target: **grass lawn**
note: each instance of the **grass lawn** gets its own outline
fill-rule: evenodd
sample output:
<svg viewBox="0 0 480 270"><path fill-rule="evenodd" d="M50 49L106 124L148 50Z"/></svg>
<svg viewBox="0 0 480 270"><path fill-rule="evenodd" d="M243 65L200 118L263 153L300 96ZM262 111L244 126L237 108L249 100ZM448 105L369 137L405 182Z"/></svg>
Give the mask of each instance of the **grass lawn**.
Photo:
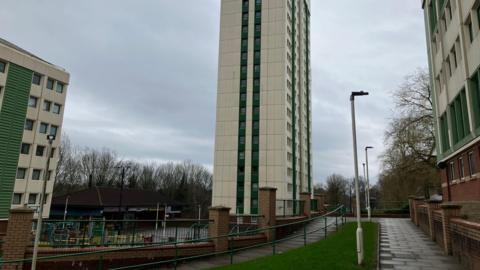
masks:
<svg viewBox="0 0 480 270"><path fill-rule="evenodd" d="M322 240L316 243L310 244L305 247L292 250L284 253L266 257L247 262L235 264L217 269L293 269L297 270L306 269L376 269L376 256L378 229L378 223L366 222L363 223L365 258L363 266L357 266L356 239L356 223L347 223L347 224L336 233L328 236L326 240Z"/></svg>

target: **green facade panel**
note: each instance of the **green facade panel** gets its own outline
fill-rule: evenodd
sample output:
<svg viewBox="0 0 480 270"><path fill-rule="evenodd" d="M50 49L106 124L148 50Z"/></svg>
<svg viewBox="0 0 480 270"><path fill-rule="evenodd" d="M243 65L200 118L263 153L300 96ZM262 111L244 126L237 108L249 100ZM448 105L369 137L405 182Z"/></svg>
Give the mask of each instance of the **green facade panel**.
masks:
<svg viewBox="0 0 480 270"><path fill-rule="evenodd" d="M8 218L9 210L11 206L11 199L14 186L19 155L26 115L28 99L30 91L33 72L20 66L10 63L7 76L2 107L0 111L0 143L0 218Z"/></svg>

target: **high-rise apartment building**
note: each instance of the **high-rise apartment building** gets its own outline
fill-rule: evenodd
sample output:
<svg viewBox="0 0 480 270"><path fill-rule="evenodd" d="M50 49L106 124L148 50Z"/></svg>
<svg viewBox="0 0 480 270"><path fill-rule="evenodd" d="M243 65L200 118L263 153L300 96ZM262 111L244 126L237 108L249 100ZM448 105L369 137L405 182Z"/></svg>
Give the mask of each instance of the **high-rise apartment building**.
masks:
<svg viewBox="0 0 480 270"><path fill-rule="evenodd" d="M299 198L299 193L312 191L311 126L310 22L310 0L221 0L221 11L216 128L213 188L213 205L222 205L230 207L232 212L243 214L258 214L258 189L265 186L277 188L277 199L288 200L286 207L291 208Z"/></svg>
<svg viewBox="0 0 480 270"><path fill-rule="evenodd" d="M427 44L431 79L431 89L435 124L438 164L441 171L442 185L444 200L466 201L480 199L480 0L422 0L425 17Z"/></svg>
<svg viewBox="0 0 480 270"><path fill-rule="evenodd" d="M35 208L39 206L43 179L48 179L45 201L46 206L43 216L48 218L57 162L66 93L70 75L63 69L45 61L5 40L0 39L0 195L0 219L7 219L10 208L25 206ZM47 138L48 134L56 135L51 154L50 167L46 170L48 143Z"/></svg>

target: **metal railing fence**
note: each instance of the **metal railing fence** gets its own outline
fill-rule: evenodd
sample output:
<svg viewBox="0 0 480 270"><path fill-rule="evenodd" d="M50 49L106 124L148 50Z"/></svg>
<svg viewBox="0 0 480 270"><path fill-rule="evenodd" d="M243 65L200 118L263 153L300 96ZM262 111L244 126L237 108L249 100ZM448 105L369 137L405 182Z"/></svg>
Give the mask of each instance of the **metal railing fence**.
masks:
<svg viewBox="0 0 480 270"><path fill-rule="evenodd" d="M116 247L108 249L104 249L70 254L64 254L49 256L43 256L38 258L37 262L52 262L56 260L64 260L67 258L78 258L82 256L88 256L91 263L93 256L95 259L90 269L104 269L111 261L105 260L104 257L111 253L125 251L141 251L147 248L173 248L175 251L171 259L162 260L146 263L110 267L106 269L120 270L121 269L151 269L159 266L168 264L175 269L179 262L218 255L229 255L231 264L233 263L235 254L241 251L249 249L267 246L271 246L272 250L272 254L276 254L277 245L281 242L296 238L302 238L305 246L308 243L307 238L313 234L321 232L324 237L327 237L328 228L333 228L337 229L346 222L344 206L340 206L324 215L285 224L273 226L265 228L259 228L250 230L231 233L222 236L201 238L194 240L188 240L178 241L171 243L150 243L139 246ZM201 242L207 242L224 238L229 242L228 250L219 252L213 252L191 256L181 257L178 250L186 245ZM235 239L244 236L260 235L269 232L272 236L270 241L255 244L241 247L237 247L233 244ZM5 261L0 261L0 267L7 264L13 268L21 269L32 262L30 257L26 259ZM276 235L279 230L291 227L295 227L294 232L287 236L281 238ZM315 221L313 228L306 228Z"/></svg>
<svg viewBox="0 0 480 270"><path fill-rule="evenodd" d="M281 216L285 217L290 216L299 216L303 215L304 205L304 201L298 200L283 200L279 199L281 200L276 200L276 216Z"/></svg>

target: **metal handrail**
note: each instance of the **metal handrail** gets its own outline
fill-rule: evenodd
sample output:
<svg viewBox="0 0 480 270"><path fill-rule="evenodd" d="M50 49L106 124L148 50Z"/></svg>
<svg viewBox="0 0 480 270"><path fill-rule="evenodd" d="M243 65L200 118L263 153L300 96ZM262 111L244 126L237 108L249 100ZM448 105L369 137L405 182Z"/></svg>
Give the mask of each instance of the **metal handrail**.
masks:
<svg viewBox="0 0 480 270"><path fill-rule="evenodd" d="M171 243L160 243L146 244L142 246L124 247L108 249L109 250L101 250L82 252L70 254L66 254L38 257L36 261L43 261L61 258L72 257L76 257L89 255L113 253L119 251L125 251L138 250L166 246L175 246L176 249L178 245L185 244L203 242L208 242L212 240L223 238L231 238L249 234L251 235L254 232L262 232L294 225L305 224L318 219L325 218L325 219L330 215L344 209L343 204L335 209L320 216L308 218L303 220L293 222L264 228L260 228L246 232L241 232L213 237L209 237L192 240L179 241ZM243 250L277 243L283 241L301 236L302 235L291 236L264 243L261 244L233 250L205 254L187 257L178 258L145 264L115 268L116 270L148 266L148 265L161 264L178 261L179 260L187 260L215 255L226 254ZM31 262L32 258L27 258L25 259L21 259L0 261L0 266L6 264ZM330 224L320 229L325 229L333 224ZM344 211L341 212L343 223L344 215Z"/></svg>

